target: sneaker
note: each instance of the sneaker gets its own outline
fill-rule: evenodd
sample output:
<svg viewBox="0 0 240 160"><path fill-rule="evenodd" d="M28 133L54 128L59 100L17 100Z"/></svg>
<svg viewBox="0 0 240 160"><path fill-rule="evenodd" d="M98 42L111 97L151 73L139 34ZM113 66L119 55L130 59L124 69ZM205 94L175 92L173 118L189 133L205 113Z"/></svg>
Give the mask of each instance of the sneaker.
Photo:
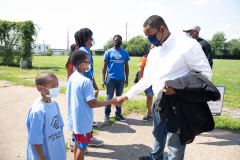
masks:
<svg viewBox="0 0 240 160"><path fill-rule="evenodd" d="M98 123L97 122L93 122L93 125L91 126L96 127L98 126Z"/></svg>
<svg viewBox="0 0 240 160"><path fill-rule="evenodd" d="M143 118L142 122L143 121L146 121L144 122L149 121L152 119L151 115L147 115L147 113Z"/></svg>
<svg viewBox="0 0 240 160"><path fill-rule="evenodd" d="M85 152L83 153L88 153L87 147L86 149L85 147Z"/></svg>
<svg viewBox="0 0 240 160"><path fill-rule="evenodd" d="M127 120L121 115L120 115L115 118L119 119L121 122L125 122Z"/></svg>
<svg viewBox="0 0 240 160"><path fill-rule="evenodd" d="M68 148L72 149L74 145L74 141L71 139L69 139Z"/></svg>
<svg viewBox="0 0 240 160"><path fill-rule="evenodd" d="M92 137L90 142L89 146L101 146L105 143L103 141L99 140L98 140L94 137Z"/></svg>
<svg viewBox="0 0 240 160"><path fill-rule="evenodd" d="M105 115L105 117L103 119L104 123L105 122L109 120L109 116Z"/></svg>
<svg viewBox="0 0 240 160"><path fill-rule="evenodd" d="M138 158L140 159L138 160L151 160L150 156L142 156Z"/></svg>

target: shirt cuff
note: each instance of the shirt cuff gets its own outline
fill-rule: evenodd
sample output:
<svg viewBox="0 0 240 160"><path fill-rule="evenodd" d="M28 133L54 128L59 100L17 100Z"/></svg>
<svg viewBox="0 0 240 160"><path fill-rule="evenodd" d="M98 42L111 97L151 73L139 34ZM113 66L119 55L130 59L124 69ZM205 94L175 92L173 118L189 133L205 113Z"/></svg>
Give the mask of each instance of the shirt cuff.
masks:
<svg viewBox="0 0 240 160"><path fill-rule="evenodd" d="M134 97L133 93L130 92L132 91L128 91L128 92L124 94L127 96L128 100L132 99Z"/></svg>

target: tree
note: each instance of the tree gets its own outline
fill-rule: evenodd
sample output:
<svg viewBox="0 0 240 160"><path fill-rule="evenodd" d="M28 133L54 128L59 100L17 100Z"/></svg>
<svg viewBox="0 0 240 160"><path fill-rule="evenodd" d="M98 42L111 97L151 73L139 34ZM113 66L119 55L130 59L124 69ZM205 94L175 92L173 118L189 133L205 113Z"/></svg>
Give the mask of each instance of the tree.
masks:
<svg viewBox="0 0 240 160"><path fill-rule="evenodd" d="M111 39L107 41L107 42L104 46L103 51L104 49L104 52L113 47L114 47L113 38L111 38ZM126 41L122 41L122 43L121 48L126 49L127 45L127 42Z"/></svg>
<svg viewBox="0 0 240 160"><path fill-rule="evenodd" d="M239 58L240 56L240 38L238 39L233 39L227 42L228 49L232 58Z"/></svg>
<svg viewBox="0 0 240 160"><path fill-rule="evenodd" d="M65 55L65 52L62 50L60 53L60 55Z"/></svg>
<svg viewBox="0 0 240 160"><path fill-rule="evenodd" d="M129 55L134 56L144 56L142 55L146 54L148 47L148 46L150 43L147 38L142 37L144 36L139 35L139 36L134 37L129 40L127 44L126 50L128 51Z"/></svg>
<svg viewBox="0 0 240 160"><path fill-rule="evenodd" d="M112 38L111 39L107 41L107 42L104 46L103 50L106 51L111 48L115 46L114 45Z"/></svg>
<svg viewBox="0 0 240 160"><path fill-rule="evenodd" d="M4 65L14 65L18 64L19 65L20 60L24 60L28 61L27 65L29 66L27 67L32 67L32 53L33 55L32 48L32 44L37 35L36 26L32 21L17 22L13 22L0 20L0 59L1 59L0 63Z"/></svg>
<svg viewBox="0 0 240 160"><path fill-rule="evenodd" d="M52 56L53 54L53 53L52 49L48 49L44 54L44 56Z"/></svg>
<svg viewBox="0 0 240 160"><path fill-rule="evenodd" d="M222 57L224 55L230 54L229 53L227 49L226 39L225 36L224 32L218 32L214 34L212 39L211 39L209 43L210 43L213 54L213 57Z"/></svg>

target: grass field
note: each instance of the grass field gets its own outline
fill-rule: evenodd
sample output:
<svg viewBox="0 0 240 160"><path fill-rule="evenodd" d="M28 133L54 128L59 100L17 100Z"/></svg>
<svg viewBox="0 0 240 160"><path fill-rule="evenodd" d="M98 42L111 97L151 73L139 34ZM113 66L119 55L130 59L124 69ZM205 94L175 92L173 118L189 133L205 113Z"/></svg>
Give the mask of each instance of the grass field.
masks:
<svg viewBox="0 0 240 160"><path fill-rule="evenodd" d="M66 74L65 65L68 58L67 56L35 56L33 60L33 68L26 70L21 70L20 68L5 66L0 66L0 80L6 80L12 82L17 85L17 84L21 84L27 86L34 86L34 82L27 80L28 79L34 79L37 74L44 71L53 72L60 79L66 79ZM218 60L214 59L212 83L218 86L225 86L225 91L223 107L228 107L232 109L240 108L240 60ZM233 131L240 131L240 120L231 118L226 115L219 117L215 117L216 127L220 128L229 129ZM125 103L125 114L132 112L138 112L144 114L145 112L145 100L141 100L137 101L136 100L132 100ZM99 89L103 89L101 85L102 75L101 75L103 63L103 56L93 56L94 62L94 76ZM124 92L128 91L134 84L133 82L135 77L135 75L138 70L138 63L141 57L130 57L131 59L129 62L130 71L129 76L129 86L123 90ZM64 92L66 88L61 88L61 91Z"/></svg>

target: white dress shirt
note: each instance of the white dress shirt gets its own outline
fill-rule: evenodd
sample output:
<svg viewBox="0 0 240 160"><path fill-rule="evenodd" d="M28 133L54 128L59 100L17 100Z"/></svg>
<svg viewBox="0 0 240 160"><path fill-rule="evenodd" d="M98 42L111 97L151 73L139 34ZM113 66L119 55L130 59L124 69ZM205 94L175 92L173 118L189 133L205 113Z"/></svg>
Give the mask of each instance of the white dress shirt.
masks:
<svg viewBox="0 0 240 160"><path fill-rule="evenodd" d="M205 55L202 49L200 44L194 39L188 37L184 34L175 36L171 34L170 35L167 40L161 46L153 48L150 52L147 58L147 62L144 71L144 75L142 79L125 94L129 100L136 96L145 90L152 85L153 91L156 96L159 92L163 87L165 81L169 80L173 80L180 77L184 76L188 74L192 71L199 71L211 81L212 73L211 68Z"/></svg>

